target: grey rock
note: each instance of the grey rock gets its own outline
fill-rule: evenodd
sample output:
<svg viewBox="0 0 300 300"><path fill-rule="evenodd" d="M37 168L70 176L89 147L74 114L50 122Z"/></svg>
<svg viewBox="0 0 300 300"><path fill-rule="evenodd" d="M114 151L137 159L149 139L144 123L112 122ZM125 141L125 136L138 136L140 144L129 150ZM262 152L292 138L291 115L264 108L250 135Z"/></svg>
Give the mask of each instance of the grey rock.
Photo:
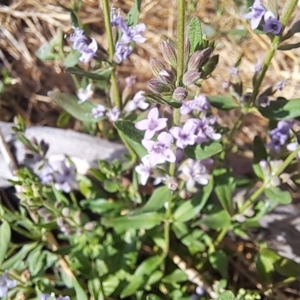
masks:
<svg viewBox="0 0 300 300"><path fill-rule="evenodd" d="M30 139L34 137L39 141L43 140L50 145L47 157L68 155L75 164L78 173L85 174L91 168L97 168L98 162L100 160L105 160L111 162L115 159L123 160L123 155L127 153L126 149L122 144L109 142L100 138L91 136L87 134L76 132L71 130L67 130L56 128L36 126L26 128L26 137ZM19 165L24 165L30 167L31 162L25 160L25 149L22 143L15 139L12 129L13 123L0 122L0 129L6 141L10 143L14 149L14 154ZM6 180L14 178L11 171L0 148L0 188L5 188L12 185Z"/></svg>

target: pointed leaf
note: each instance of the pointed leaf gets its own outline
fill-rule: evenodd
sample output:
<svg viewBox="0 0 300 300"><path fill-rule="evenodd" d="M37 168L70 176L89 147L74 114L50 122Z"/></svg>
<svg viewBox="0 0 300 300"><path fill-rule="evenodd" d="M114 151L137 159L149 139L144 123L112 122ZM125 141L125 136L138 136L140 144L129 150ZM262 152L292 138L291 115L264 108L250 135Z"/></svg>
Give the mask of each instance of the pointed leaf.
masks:
<svg viewBox="0 0 300 300"><path fill-rule="evenodd" d="M292 200L292 198L289 192L287 191L282 191L280 188L276 187L271 187L265 190L265 195L273 202L280 204L290 204Z"/></svg>
<svg viewBox="0 0 300 300"><path fill-rule="evenodd" d="M97 81L107 81L111 72L111 69L99 70L95 73L87 72L78 68L72 67L70 67L65 69L65 72L71 74L83 76ZM99 72L102 71L104 72Z"/></svg>
<svg viewBox="0 0 300 300"><path fill-rule="evenodd" d="M200 47L199 47L202 43L203 40L201 23L198 17L193 17L189 23L188 36L190 43L190 53L194 53L195 51L200 49Z"/></svg>
<svg viewBox="0 0 300 300"><path fill-rule="evenodd" d="M138 215L142 213L152 212L157 211L163 207L165 203L169 202L168 201L172 196L170 189L167 187L160 187L154 191L150 198L145 205L141 208L134 210L131 215Z"/></svg>
<svg viewBox="0 0 300 300"><path fill-rule="evenodd" d="M182 105L182 103L172 98L172 96L166 96L162 97L152 94L144 94L144 96L149 102L156 103L160 104L167 105L174 108L180 108Z"/></svg>
<svg viewBox="0 0 300 300"><path fill-rule="evenodd" d="M103 224L106 226L113 227L116 231L121 232L123 232L129 229L150 229L156 226L161 223L163 219L162 215L155 212L149 212L151 213L146 213L135 216L128 215L120 217L114 218L107 218L103 219Z"/></svg>
<svg viewBox="0 0 300 300"><path fill-rule="evenodd" d="M141 0L136 0L134 4L131 8L127 15L126 20L127 21L126 23L130 26L135 25L137 24L139 20L139 16L141 8Z"/></svg>
<svg viewBox="0 0 300 300"><path fill-rule="evenodd" d="M135 124L132 122L124 120L121 120L114 123L115 127L120 131L127 137L136 142L140 144L144 136L144 133L141 131L135 128Z"/></svg>
<svg viewBox="0 0 300 300"><path fill-rule="evenodd" d="M0 244L1 242L0 251L0 266L6 257L10 242L11 238L11 230L10 226L7 222L3 220L1 225L0 228Z"/></svg>
<svg viewBox="0 0 300 300"><path fill-rule="evenodd" d="M48 94L52 101L56 104L62 107L64 110L77 119L83 122L89 122L96 123L103 119L103 117L95 119L91 114L92 109L95 107L91 102L85 102L81 104L78 103L78 98L72 95L56 92L49 92Z"/></svg>
<svg viewBox="0 0 300 300"><path fill-rule="evenodd" d="M266 108L260 107L259 109L260 113L267 118L273 120L277 120L292 119L296 118L300 116L300 98L289 100L287 100L283 98L280 98L275 101L271 101L269 106L265 107Z"/></svg>
<svg viewBox="0 0 300 300"><path fill-rule="evenodd" d="M195 146L188 146L188 147L184 149L184 154L185 152L186 156L195 160L202 160L213 156L222 151L222 146L220 143L216 142L213 142L209 144L203 144Z"/></svg>
<svg viewBox="0 0 300 300"><path fill-rule="evenodd" d="M215 107L224 110L229 110L240 107L239 106L237 102L229 95L214 95L210 96L207 96L207 98L210 104Z"/></svg>
<svg viewBox="0 0 300 300"><path fill-rule="evenodd" d="M67 56L64 60L64 66L68 68L69 67L73 67L77 65L79 61L79 57L81 56L81 53L75 50L72 50Z"/></svg>
<svg viewBox="0 0 300 300"><path fill-rule="evenodd" d="M220 273L223 279L227 279L228 277L228 259L226 253L222 250L217 250L212 253L209 254L209 261L212 267Z"/></svg>

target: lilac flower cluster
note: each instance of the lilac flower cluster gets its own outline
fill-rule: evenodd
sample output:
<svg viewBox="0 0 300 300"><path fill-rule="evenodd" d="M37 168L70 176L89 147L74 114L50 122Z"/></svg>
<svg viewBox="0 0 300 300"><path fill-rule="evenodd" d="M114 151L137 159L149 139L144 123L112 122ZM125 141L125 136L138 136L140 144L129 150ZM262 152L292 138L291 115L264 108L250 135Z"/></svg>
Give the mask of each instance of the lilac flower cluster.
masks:
<svg viewBox="0 0 300 300"><path fill-rule="evenodd" d="M54 187L58 190L65 191L63 192L69 193L73 189L77 187L75 167L68 162L64 159L53 158L49 160L47 165L45 165L41 171L40 175L40 179L43 184L48 185L54 183Z"/></svg>
<svg viewBox="0 0 300 300"><path fill-rule="evenodd" d="M120 15L120 11L116 12L115 8L112 8L111 13L111 25L114 27L118 27L122 33L120 40L116 42L115 49L114 60L116 63L120 63L128 57L131 53L133 49L130 45L133 42L139 43L143 43L147 40L142 35L146 28L145 24L141 23L133 26L128 26L125 20Z"/></svg>
<svg viewBox="0 0 300 300"><path fill-rule="evenodd" d="M43 300L70 300L70 297L69 296L59 297L55 297L55 294L53 293L49 294L42 294L40 299Z"/></svg>
<svg viewBox="0 0 300 300"><path fill-rule="evenodd" d="M209 107L205 96L201 95L186 103L182 111L184 115L194 111L203 112L202 119L194 118L188 119L182 127L178 126L174 126L168 131L160 132L167 127L168 118L160 118L158 109L155 107L150 110L146 119L139 121L135 124L136 128L145 132L144 138L141 143L146 149L149 154L142 158L142 163L136 167L136 172L141 176L141 184L145 185L152 172L152 168L163 163L168 162L173 163L180 160L174 152L174 143L178 150L182 150L188 146L192 146L196 144L200 144L207 141L220 139L221 135L215 132L214 125L216 118L212 116L206 117L206 111ZM194 187L195 183L204 184L208 183L206 166L212 161L196 162L192 160L188 160L186 164L182 169L183 176L187 181L187 189L190 190ZM158 133L156 141L151 140Z"/></svg>
<svg viewBox="0 0 300 300"><path fill-rule="evenodd" d="M251 28L254 29L258 28L261 24L262 22L263 27L263 31L267 33L271 33L275 35L279 35L281 32L283 27L282 25L271 11L267 11L263 5L262 4L260 0L255 0L255 1L252 6L251 8L250 6L251 11L247 14L243 14L242 16L247 19L251 19Z"/></svg>
<svg viewBox="0 0 300 300"><path fill-rule="evenodd" d="M0 278L0 298L5 297L7 294L9 289L11 289L17 286L17 282L18 281L9 279L9 276L8 271L5 271L1 277Z"/></svg>
<svg viewBox="0 0 300 300"><path fill-rule="evenodd" d="M291 129L294 124L294 121L290 120L283 120L278 122L277 127L270 131L270 135L271 141L266 145L271 149L276 153L279 153L282 148L289 138Z"/></svg>
<svg viewBox="0 0 300 300"><path fill-rule="evenodd" d="M121 112L120 111L116 106L111 109L107 109L104 105L100 104L99 104L92 109L91 113L94 118L100 118L105 116L112 122L116 122L119 118Z"/></svg>
<svg viewBox="0 0 300 300"><path fill-rule="evenodd" d="M73 42L73 49L74 49L81 53L81 55L79 59L80 61L86 63L91 61L96 54L98 47L96 40L93 38L86 37L84 34L84 31L78 28L72 28L74 29L74 33L70 36L70 41Z"/></svg>

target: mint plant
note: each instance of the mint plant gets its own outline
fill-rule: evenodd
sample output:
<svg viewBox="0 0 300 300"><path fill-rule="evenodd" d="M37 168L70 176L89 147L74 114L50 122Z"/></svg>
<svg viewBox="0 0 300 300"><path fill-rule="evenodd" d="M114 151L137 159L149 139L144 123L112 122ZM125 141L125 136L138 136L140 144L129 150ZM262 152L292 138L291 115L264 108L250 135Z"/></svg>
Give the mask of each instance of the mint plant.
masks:
<svg viewBox="0 0 300 300"><path fill-rule="evenodd" d="M141 0L137 0L126 16L117 8L111 7L108 0L102 0L103 14L108 43L108 49L102 49L95 39L86 33L77 17L80 5L70 7L74 32L65 39L72 47L70 54L60 53L56 59L64 59L66 71L72 75L77 88L77 96L56 92L49 92L51 100L84 124L97 124L104 138L115 137L129 149L126 156L112 162L100 161L97 169L92 169L86 176L77 174L75 166L68 157L57 159L47 158L47 143L27 140L20 118L16 127L19 138L40 163L36 170L20 169L15 184L21 207L13 211L4 205L0 205L0 241L0 297L22 297L26 299L217 299L273 299L278 288L298 279L300 275L299 265L270 249L264 244L258 245L254 261L258 285L251 287L234 287L230 263L238 255L221 245L227 238L248 238L250 228L259 226L259 221L279 205L289 205L293 199L285 184L295 187L298 176L294 170L299 158L300 149L298 138L299 99L274 98L282 84L263 90L265 75L276 52L299 47L298 43L288 45L288 40L300 30L297 20L292 20L297 1L287 0L282 11L278 11L274 0L266 7L258 0L252 1L242 15L259 34L266 34L270 39L270 48L264 61L253 67L252 92L246 93L238 72L238 66L232 69L224 86L224 95L205 95L201 89L204 81L209 79L218 63L219 57L215 52L216 42L210 41L203 32L201 21L195 16L186 24L186 0L177 0L177 41L162 38L160 45L163 62L154 56L149 60L153 77L147 83L149 91L132 92L136 79L133 75L126 78L125 90L120 90L118 82L118 65L129 58L135 47L146 42L147 24L139 23ZM253 141L252 158L253 178L238 178L227 164L227 156L238 151L233 138L244 118L250 111L255 111L270 120L269 139L264 141L258 134ZM219 126L216 109L224 111L237 110L241 115L232 129ZM93 102L93 93L99 88L106 94L100 103ZM18 233L26 240L21 243L13 237ZM285 278L279 280L274 277L277 272Z"/></svg>

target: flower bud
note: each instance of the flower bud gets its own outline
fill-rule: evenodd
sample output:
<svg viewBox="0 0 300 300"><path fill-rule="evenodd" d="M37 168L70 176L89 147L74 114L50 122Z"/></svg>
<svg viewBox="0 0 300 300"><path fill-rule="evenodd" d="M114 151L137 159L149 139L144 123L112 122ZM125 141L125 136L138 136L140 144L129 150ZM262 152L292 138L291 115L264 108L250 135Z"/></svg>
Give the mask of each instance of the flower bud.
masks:
<svg viewBox="0 0 300 300"><path fill-rule="evenodd" d="M164 68L165 70L165 67L161 61L153 57L151 57L150 60L150 67L153 74L157 77L159 77L160 73Z"/></svg>
<svg viewBox="0 0 300 300"><path fill-rule="evenodd" d="M172 43L168 40L164 40L166 41L162 41L160 45L161 45L161 51L164 58L166 62L172 66L174 68L176 68L177 62L177 57L175 48Z"/></svg>
<svg viewBox="0 0 300 300"><path fill-rule="evenodd" d="M164 69L159 72L159 79L163 82L167 84L172 84L174 83L176 78L174 73L172 71L167 69Z"/></svg>
<svg viewBox="0 0 300 300"><path fill-rule="evenodd" d="M68 217L70 213L70 209L68 207L64 207L61 212L63 213L61 214L65 217Z"/></svg>
<svg viewBox="0 0 300 300"><path fill-rule="evenodd" d="M95 226L94 222L89 222L85 224L84 227L85 230L89 231L93 230Z"/></svg>
<svg viewBox="0 0 300 300"><path fill-rule="evenodd" d="M177 100L183 102L181 101L185 100L188 94L188 92L185 88L181 87L177 87L179 88L176 88L173 94L173 98Z"/></svg>
<svg viewBox="0 0 300 300"><path fill-rule="evenodd" d="M195 52L191 55L189 60L188 63L188 70L198 70L208 61L210 56L212 52L212 48L209 47L201 51L199 50Z"/></svg>
<svg viewBox="0 0 300 300"><path fill-rule="evenodd" d="M168 86L160 80L155 78L148 80L147 83L147 84L150 90L154 93L159 93L168 92L170 90Z"/></svg>
<svg viewBox="0 0 300 300"><path fill-rule="evenodd" d="M200 79L201 73L196 70L190 70L186 72L185 72L183 76L183 83L186 87L187 86L194 84Z"/></svg>
<svg viewBox="0 0 300 300"><path fill-rule="evenodd" d="M176 191L178 188L178 184L177 180L173 177L168 177L166 180L166 184L168 188L172 191Z"/></svg>

